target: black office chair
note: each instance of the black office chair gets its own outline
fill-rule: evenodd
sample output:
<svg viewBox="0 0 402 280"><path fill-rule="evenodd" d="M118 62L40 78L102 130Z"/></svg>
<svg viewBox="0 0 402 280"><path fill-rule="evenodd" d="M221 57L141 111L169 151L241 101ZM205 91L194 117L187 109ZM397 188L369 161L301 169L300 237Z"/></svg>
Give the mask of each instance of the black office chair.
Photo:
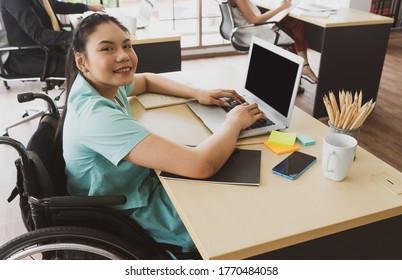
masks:
<svg viewBox="0 0 402 280"><path fill-rule="evenodd" d="M8 91L10 88L9 82L41 82L44 84L42 89L47 95L50 90L57 88L65 81L65 77L57 77L49 75L48 71L50 62L49 49L45 46L36 45L32 46L10 46L7 41L6 33L1 15L0 13L0 34L1 38L0 53L0 80L3 81L4 86ZM45 56L45 61L44 65L39 65L42 74L40 76L36 76L27 74L16 74L6 70L5 62L9 54L13 52L24 51L27 50L42 50ZM8 130L20 124L41 116L47 112L48 108L45 107L41 108L27 108L22 116L22 119L7 126L3 135L8 135ZM33 115L29 116L29 111L36 111ZM59 100L60 96L63 92L62 90L61 93L54 99Z"/></svg>
<svg viewBox="0 0 402 280"><path fill-rule="evenodd" d="M8 242L0 247L0 259L23 259L27 258L40 259L200 259L198 252L182 253L180 247L173 245L157 243L142 227L123 212L113 209L113 206L125 204L126 200L125 196L120 195L110 196L69 196L66 189L66 176L64 172L65 165L62 154L62 144L61 137L55 137L60 116L57 107L48 95L41 93L26 93L18 95L19 102L24 102L39 98L46 100L50 105L50 113L44 115L41 120L37 129L31 138L26 148L19 142L9 137L0 137L0 144L5 144L17 150L19 157L15 163L17 170L17 183L8 200L10 202L19 195L22 218L28 232Z"/></svg>
<svg viewBox="0 0 402 280"><path fill-rule="evenodd" d="M233 18L232 11L229 4L227 0L217 0L220 8L221 16L220 33L222 37L230 42L234 49L241 53L246 53L249 51L250 45L238 36L240 34L239 31L245 28L254 28L261 25L270 24L274 24L273 30L275 33L275 38L273 44L277 45L291 52L295 52L294 47L294 41L292 40L284 44L279 44L279 39L282 33L281 26L280 22L272 21L268 21L263 23L243 25L244 26L236 26ZM298 90L298 94L301 94L305 92L305 90L300 83Z"/></svg>
<svg viewBox="0 0 402 280"><path fill-rule="evenodd" d="M248 43L243 40L239 35L239 31L246 28L255 28L261 25L270 24L274 25L273 30L275 34L274 44L287 48L289 48L295 42L291 42L284 44L278 44L282 31L280 26L280 22L274 21L268 21L263 23L251 24L240 26L236 26L235 22L234 22L232 13L229 2L226 0L217 0L220 8L221 14L220 33L222 37L230 42L234 49L240 52L248 52L250 47Z"/></svg>
<svg viewBox="0 0 402 280"><path fill-rule="evenodd" d="M30 46L12 46L8 44L7 39L7 32L4 25L1 13L0 15L0 34L1 38L0 53L0 80L2 80L5 88L10 90L9 82L15 81L19 81L23 82L28 81L41 82L45 83L42 89L46 94L50 90L51 90L57 85L61 84L65 81L65 77L54 77L50 76L48 72L49 66L49 49L45 46L38 45ZM20 74L12 73L5 68L5 62L8 56L11 52L15 52L27 50L39 50L43 51L45 57L45 61L44 65L38 65L42 71L40 76L35 76L27 74Z"/></svg>
<svg viewBox="0 0 402 280"><path fill-rule="evenodd" d="M57 88L58 90L60 85L65 81L65 77L54 77L46 75L48 71L49 57L49 49L45 46L25 46L21 47L15 46L8 46L0 48L0 80L2 80L5 87L8 91L10 88L8 82L20 81L21 82L44 82L42 89L48 95L48 91ZM32 76L10 73L5 69L3 60L9 52L24 50L30 50L39 49L44 52L46 57L45 64L43 67L42 76ZM18 125L31 120L39 117L43 115L48 112L48 107L41 107L39 108L26 108L23 114L21 119L10 124L5 127L4 130L3 135L8 136L8 130ZM59 100L61 95L64 91L63 89L61 93L54 99ZM30 115L29 112L34 111L34 113Z"/></svg>
<svg viewBox="0 0 402 280"><path fill-rule="evenodd" d="M37 46L6 46L0 48L0 80L2 80L5 88L10 90L9 82L15 81L28 82L28 81L35 82L43 82L44 84L42 90L47 94L49 90L55 89L55 85L60 85L65 81L65 77L54 77L48 75L49 55L49 49L45 46ZM4 66L5 59L10 52L25 50L31 50L35 49L39 49L43 51L45 55L45 63L42 67L42 74L39 76L34 76L18 74L8 72Z"/></svg>

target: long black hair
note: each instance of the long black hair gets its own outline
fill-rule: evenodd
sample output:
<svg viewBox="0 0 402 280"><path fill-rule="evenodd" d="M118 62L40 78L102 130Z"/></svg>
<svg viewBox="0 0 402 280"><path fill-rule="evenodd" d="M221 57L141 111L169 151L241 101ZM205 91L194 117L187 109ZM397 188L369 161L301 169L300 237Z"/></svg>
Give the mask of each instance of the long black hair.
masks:
<svg viewBox="0 0 402 280"><path fill-rule="evenodd" d="M85 55L86 47L89 37L95 30L99 25L110 22L114 23L121 29L125 32L129 33L128 29L114 17L108 15L103 13L95 13L88 16L81 21L74 30L71 43L66 56L66 66L65 70L66 76L66 87L65 104L63 110L62 116L58 128L57 135L61 136L67 110L68 97L69 97L72 86L79 72L81 72L77 66L75 60L75 53L81 53Z"/></svg>

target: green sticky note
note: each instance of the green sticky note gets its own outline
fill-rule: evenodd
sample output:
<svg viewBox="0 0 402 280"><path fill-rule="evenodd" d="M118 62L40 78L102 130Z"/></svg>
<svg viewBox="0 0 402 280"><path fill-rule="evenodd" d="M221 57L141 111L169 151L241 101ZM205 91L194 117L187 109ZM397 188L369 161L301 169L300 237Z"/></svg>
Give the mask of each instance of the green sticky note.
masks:
<svg viewBox="0 0 402 280"><path fill-rule="evenodd" d="M296 139L296 134L286 132L276 131L272 131L267 141L270 144L272 144L281 146L290 147L294 146Z"/></svg>

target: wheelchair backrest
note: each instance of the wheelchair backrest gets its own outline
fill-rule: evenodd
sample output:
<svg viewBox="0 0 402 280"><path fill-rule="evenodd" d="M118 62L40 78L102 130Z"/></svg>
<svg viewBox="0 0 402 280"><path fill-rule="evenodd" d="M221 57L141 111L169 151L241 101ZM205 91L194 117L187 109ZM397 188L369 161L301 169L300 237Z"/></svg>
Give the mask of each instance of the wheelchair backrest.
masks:
<svg viewBox="0 0 402 280"><path fill-rule="evenodd" d="M37 199L47 198L51 196L57 196L66 195L66 185L65 164L62 153L62 144L61 137L56 135L57 128L60 117L59 114L54 113L50 114L45 114L40 121L38 127L30 139L27 145L27 149L29 164L28 166L23 165L20 159L16 160L17 174L17 187L20 198L20 208L23 221L28 231L34 230L40 223L41 216L36 217L37 221L33 220L32 208L28 201L28 197L33 197ZM23 174L29 167L32 178L30 182L24 182Z"/></svg>
<svg viewBox="0 0 402 280"><path fill-rule="evenodd" d="M37 194L40 198L59 195L66 195L66 186L65 163L63 158L61 137L56 134L58 124L60 116L57 114L45 114L42 118L37 129L28 143L27 148L30 160L32 163L34 177L36 177L36 183L38 190Z"/></svg>

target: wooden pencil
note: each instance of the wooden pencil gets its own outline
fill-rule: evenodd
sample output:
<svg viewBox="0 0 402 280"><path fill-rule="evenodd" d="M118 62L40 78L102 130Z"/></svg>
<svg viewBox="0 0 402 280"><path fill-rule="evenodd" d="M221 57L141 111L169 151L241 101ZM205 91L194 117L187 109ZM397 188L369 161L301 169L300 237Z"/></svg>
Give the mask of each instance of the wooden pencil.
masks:
<svg viewBox="0 0 402 280"><path fill-rule="evenodd" d="M323 101L329 117L329 121L333 126L344 129L354 129L358 128L362 126L365 120L372 111L376 103L371 100L363 105L362 104L363 95L362 90L357 91L353 94L351 91L339 90L338 97L338 103L335 96L335 94L331 91L329 91L328 96L326 95L323 96Z"/></svg>
<svg viewBox="0 0 402 280"><path fill-rule="evenodd" d="M337 103L336 98L333 92L331 91L330 90L329 95L330 103L332 107L334 115L336 115L336 114L339 110L338 104Z"/></svg>
<svg viewBox="0 0 402 280"><path fill-rule="evenodd" d="M358 108L361 108L362 104L362 91L360 91L358 99Z"/></svg>

